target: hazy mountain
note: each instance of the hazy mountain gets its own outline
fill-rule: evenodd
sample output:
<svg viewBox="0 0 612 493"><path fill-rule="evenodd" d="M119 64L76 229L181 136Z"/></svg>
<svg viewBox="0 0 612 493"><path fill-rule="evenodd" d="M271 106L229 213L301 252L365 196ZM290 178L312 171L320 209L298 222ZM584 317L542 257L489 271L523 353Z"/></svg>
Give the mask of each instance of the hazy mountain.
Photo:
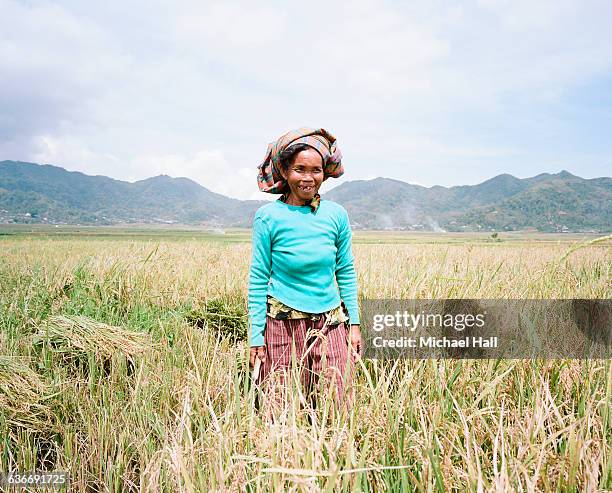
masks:
<svg viewBox="0 0 612 493"><path fill-rule="evenodd" d="M439 186L425 187L387 178L346 182L328 192L324 197L342 204L348 211L354 228L465 231L515 230L532 229L543 231L581 231L608 232L612 230L612 178L583 179L564 171L556 174L542 174L526 179L520 179L508 174L498 175L477 185L446 187ZM163 175L131 183L100 176L91 176L54 166L3 160L0 164L0 223L96 224L145 223L189 224L215 226L250 226L255 210L265 201L242 201L217 194L186 178L173 178Z"/></svg>
<svg viewBox="0 0 612 493"><path fill-rule="evenodd" d="M373 228L404 229L442 229L450 231L507 230L535 229L541 231L584 231L607 232L612 230L612 178L583 179L565 171L555 174L544 173L527 179L520 179L508 174L499 175L477 185L448 187L436 186L428 188L385 178L363 181L346 182L330 191L325 197L343 204L357 227L368 229Z"/></svg>
<svg viewBox="0 0 612 493"><path fill-rule="evenodd" d="M91 176L78 172L70 172L57 166L5 161L0 163L0 221L96 224L135 223L169 223L204 224L226 226L248 226L255 211L264 202L236 200L213 192L186 178L173 178L163 175L131 183L112 179L102 176Z"/></svg>

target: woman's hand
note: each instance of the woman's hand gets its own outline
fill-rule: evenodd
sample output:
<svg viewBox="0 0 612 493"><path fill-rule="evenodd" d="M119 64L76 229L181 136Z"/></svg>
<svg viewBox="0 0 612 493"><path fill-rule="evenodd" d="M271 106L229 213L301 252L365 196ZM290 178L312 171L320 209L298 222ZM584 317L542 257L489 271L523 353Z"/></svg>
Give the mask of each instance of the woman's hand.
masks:
<svg viewBox="0 0 612 493"><path fill-rule="evenodd" d="M255 347L250 347L250 349L249 362L251 367L254 367L255 365L256 358L260 358L262 365L265 361L265 346L253 346Z"/></svg>
<svg viewBox="0 0 612 493"><path fill-rule="evenodd" d="M352 361L354 362L361 357L362 351L362 339L359 325L351 325L349 335L350 349Z"/></svg>

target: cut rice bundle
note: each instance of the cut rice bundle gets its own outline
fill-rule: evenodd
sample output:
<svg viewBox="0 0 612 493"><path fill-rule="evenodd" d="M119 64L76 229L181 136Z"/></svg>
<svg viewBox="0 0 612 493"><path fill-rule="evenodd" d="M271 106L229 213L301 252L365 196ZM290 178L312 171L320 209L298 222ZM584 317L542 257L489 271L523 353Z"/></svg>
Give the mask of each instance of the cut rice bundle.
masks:
<svg viewBox="0 0 612 493"><path fill-rule="evenodd" d="M9 425L16 425L27 429L39 431L46 429L51 422L51 412L48 406L44 404L44 400L51 394L51 388L23 361L18 357L0 356L0 413Z"/></svg>
<svg viewBox="0 0 612 493"><path fill-rule="evenodd" d="M72 353L94 353L98 359L109 359L114 355L121 353L130 359L135 356L146 352L155 347L148 334L133 331L117 326L110 325L98 322L90 318L82 316L53 316L46 320L35 338L35 343L44 342L49 343L55 352Z"/></svg>

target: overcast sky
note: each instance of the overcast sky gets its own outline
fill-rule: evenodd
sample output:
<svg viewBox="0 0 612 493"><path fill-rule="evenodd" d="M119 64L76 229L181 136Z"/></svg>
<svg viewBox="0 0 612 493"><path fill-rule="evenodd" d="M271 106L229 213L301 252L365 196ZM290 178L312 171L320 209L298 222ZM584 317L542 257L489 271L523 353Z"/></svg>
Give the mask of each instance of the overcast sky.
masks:
<svg viewBox="0 0 612 493"><path fill-rule="evenodd" d="M424 185L475 184L502 172L522 177L565 169L582 177L610 176L612 165L612 1L502 0L395 2L355 1L267 2L145 1L61 2L0 0L0 158L58 165L69 169L131 181L156 175L185 176L214 191L238 198L267 198L257 190L256 172L269 143L291 128L302 126L324 127L336 136L344 156L345 176L325 182L323 191L346 180L387 177Z"/></svg>

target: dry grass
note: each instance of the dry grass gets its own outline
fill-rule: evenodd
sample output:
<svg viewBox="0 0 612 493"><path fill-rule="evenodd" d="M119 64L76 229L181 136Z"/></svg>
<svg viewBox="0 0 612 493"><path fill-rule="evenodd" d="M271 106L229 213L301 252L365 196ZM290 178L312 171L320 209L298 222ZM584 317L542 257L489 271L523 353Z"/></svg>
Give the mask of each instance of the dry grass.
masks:
<svg viewBox="0 0 612 493"><path fill-rule="evenodd" d="M44 402L49 399L50 390L49 385L42 379L40 375L29 367L27 363L20 358L0 355L0 408L3 412L3 418L6 422L10 431L19 428L34 431L43 431L51 426L51 410Z"/></svg>
<svg viewBox="0 0 612 493"><path fill-rule="evenodd" d="M278 422L269 425L254 409L255 391L250 385L245 342L235 343L205 322L196 327L189 316L210 306L211 299L245 303L250 245L164 240L160 242L25 238L0 240L0 341L4 352L0 364L0 434L3 438L0 469L56 468L70 470L74 491L593 491L612 488L612 364L610 360L408 361L387 362L365 361L357 373L355 403L347 413L339 412L326 400L315 410L301 409L297 398L289 398ZM512 243L414 243L354 245L361 298L610 298L610 244L600 242L567 252L579 244L531 241Z"/></svg>
<svg viewBox="0 0 612 493"><path fill-rule="evenodd" d="M90 353L101 359L108 359L120 352L130 358L142 354L150 350L153 346L150 336L141 332L127 330L121 327L101 323L84 316L52 316L44 321L38 334L33 339L33 344L45 343L51 346L53 351L73 355L81 353Z"/></svg>

